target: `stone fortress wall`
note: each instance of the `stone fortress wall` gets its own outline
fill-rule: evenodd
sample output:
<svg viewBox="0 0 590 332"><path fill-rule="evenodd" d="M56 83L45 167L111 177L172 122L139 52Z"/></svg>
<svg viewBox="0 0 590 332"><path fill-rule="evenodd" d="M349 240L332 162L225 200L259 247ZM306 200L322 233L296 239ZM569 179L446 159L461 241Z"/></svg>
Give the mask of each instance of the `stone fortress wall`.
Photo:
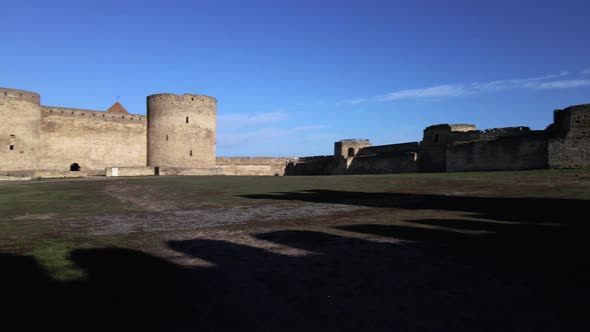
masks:
<svg viewBox="0 0 590 332"><path fill-rule="evenodd" d="M513 127L478 130L472 124L442 124L425 127L422 141L378 146L372 146L368 140L344 140L335 143L335 154L331 156L323 156L299 158L288 165L286 175L293 175L407 173L418 172L438 172L483 171L570 168L590 167L590 104L585 104L554 111L554 122L544 130L531 130L527 127Z"/></svg>
<svg viewBox="0 0 590 332"><path fill-rule="evenodd" d="M35 177L78 177L102 175L113 176L178 175L284 175L286 166L293 158L216 157L216 99L208 96L192 94L177 95L173 94L155 94L147 97L147 116L120 112L101 111L53 106L42 106L39 94L21 90L0 88L0 116L6 120L0 123L0 174ZM72 164L80 165L80 171L70 171Z"/></svg>
<svg viewBox="0 0 590 332"><path fill-rule="evenodd" d="M590 166L590 104L580 105L554 111L554 122L544 130L531 130L527 127L515 127L478 130L472 124L442 124L425 127L423 141L374 146L367 139L351 139L335 142L333 155L289 158L215 157L217 101L211 97L193 94L155 94L147 97L147 116L130 114L117 102L107 112L41 105L40 94L21 90L0 88L0 168L0 175L39 177L74 177L98 175L117 176L174 175L331 175L463 171L544 169L549 168L577 168ZM80 171L72 171L74 165L80 166Z"/></svg>
<svg viewBox="0 0 590 332"><path fill-rule="evenodd" d="M147 118L141 115L121 114L109 114L104 112L57 107L43 106L41 110L41 124L42 150L39 156L39 169L58 170L69 170L72 163L77 163L84 171L104 171L106 167L118 167L129 166L134 167L145 166L146 160L146 140Z"/></svg>
<svg viewBox="0 0 590 332"><path fill-rule="evenodd" d="M587 167L590 162L590 104L573 106L563 110L556 110L554 113L554 123L547 129L550 133L551 137L548 148L548 160L550 168L574 168Z"/></svg>

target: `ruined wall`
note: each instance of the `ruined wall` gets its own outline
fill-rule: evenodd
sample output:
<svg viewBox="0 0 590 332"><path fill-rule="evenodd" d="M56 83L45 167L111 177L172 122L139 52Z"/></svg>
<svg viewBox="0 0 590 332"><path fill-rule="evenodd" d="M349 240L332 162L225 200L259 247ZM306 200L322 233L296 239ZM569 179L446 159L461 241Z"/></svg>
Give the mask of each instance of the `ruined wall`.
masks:
<svg viewBox="0 0 590 332"><path fill-rule="evenodd" d="M475 126L471 124L440 124L424 128L423 139L420 143L420 151L418 159L420 172L442 172L446 171L447 163L447 145L459 142L471 141L480 139L481 135L481 131L475 130Z"/></svg>
<svg viewBox="0 0 590 332"><path fill-rule="evenodd" d="M39 135L41 121L40 110L40 96L36 93L20 90L0 88L0 170L8 171L11 170L33 170L37 168L37 164L40 147L40 133Z"/></svg>
<svg viewBox="0 0 590 332"><path fill-rule="evenodd" d="M220 169L222 175L254 176L280 176L285 175L285 169L292 158L253 157L218 157L216 160L216 167Z"/></svg>
<svg viewBox="0 0 590 332"><path fill-rule="evenodd" d="M430 126L424 129L423 138L421 144L426 146L437 145L444 145L459 141L467 141L479 139L482 132L475 130L475 125L469 124L439 124Z"/></svg>
<svg viewBox="0 0 590 332"><path fill-rule="evenodd" d="M387 145L366 147L361 149L350 162L345 174L377 174L418 172L418 164L417 160L418 154L418 142L411 142L409 143L393 144Z"/></svg>
<svg viewBox="0 0 590 332"><path fill-rule="evenodd" d="M518 126L520 127L513 127L495 128L487 129L481 132L481 139L495 139L500 137L517 136L530 135L532 132L529 127Z"/></svg>
<svg viewBox="0 0 590 332"><path fill-rule="evenodd" d="M346 172L348 174L378 174L401 173L409 173L418 172L417 153L415 152L388 152L376 155L355 157L349 166Z"/></svg>
<svg viewBox="0 0 590 332"><path fill-rule="evenodd" d="M538 131L524 136L507 136L492 140L485 140L454 144L449 146L446 153L446 170L450 172L457 171L483 171L506 170L516 170L539 169L547 168L548 164L547 152L548 148L548 137L543 131Z"/></svg>
<svg viewBox="0 0 590 332"><path fill-rule="evenodd" d="M548 130L551 136L549 143L549 168L569 168L590 167L590 104L569 107L563 110L556 110L554 113L554 123Z"/></svg>
<svg viewBox="0 0 590 332"><path fill-rule="evenodd" d="M363 156L367 156L379 154L383 153L402 152L418 152L418 142L408 142L406 143L402 143L385 145L365 147L359 150L355 157Z"/></svg>
<svg viewBox="0 0 590 332"><path fill-rule="evenodd" d="M141 115L119 114L60 107L43 106L41 110L41 141L42 149L39 162L38 169L69 171L71 163L79 163L82 171L95 170L100 170L103 176L106 167L126 166L130 167L147 165L146 146L147 118Z"/></svg>
<svg viewBox="0 0 590 332"><path fill-rule="evenodd" d="M442 172L446 171L447 160L446 162L447 155L446 153L447 147L445 146L425 146L421 145L418 158L419 172Z"/></svg>
<svg viewBox="0 0 590 332"><path fill-rule="evenodd" d="M351 157L355 155L363 148L372 146L369 140L365 139L345 139L334 143L334 156L338 158L339 157Z"/></svg>
<svg viewBox="0 0 590 332"><path fill-rule="evenodd" d="M308 157L296 158L289 162L285 170L285 175L330 175L337 174L334 169L335 165L339 164L339 159L343 159L343 157L337 158L331 155L329 156L312 156Z"/></svg>
<svg viewBox="0 0 590 332"><path fill-rule="evenodd" d="M207 96L191 94L178 95L172 94L156 94L147 97L148 125L148 166L170 166L192 168L206 168L215 166L216 122L216 99Z"/></svg>

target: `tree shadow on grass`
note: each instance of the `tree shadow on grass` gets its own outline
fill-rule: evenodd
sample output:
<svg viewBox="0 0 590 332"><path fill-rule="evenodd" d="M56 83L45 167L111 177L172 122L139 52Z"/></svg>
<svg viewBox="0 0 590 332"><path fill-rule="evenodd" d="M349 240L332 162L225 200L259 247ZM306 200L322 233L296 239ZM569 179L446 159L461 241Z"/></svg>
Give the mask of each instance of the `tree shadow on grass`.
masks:
<svg viewBox="0 0 590 332"><path fill-rule="evenodd" d="M2 321L0 327L7 330L178 331L254 330L259 331L496 331L514 330L523 331L588 330L590 319L586 314L588 304L588 246L585 235L568 227L550 227L542 225L494 224L467 221L430 219L409 222L408 226L372 225L361 224L337 227L366 238L348 237L317 231L276 231L254 235L260 240L297 249L289 254L223 241L200 239L167 242L170 248L184 254L211 262L211 267L180 266L138 251L114 248L78 250L71 254L71 261L85 272L86 279L78 281L54 281L30 256L0 255L0 264L3 272L0 285ZM370 237L403 239L402 244L373 241ZM461 233L466 230L486 230L479 233Z"/></svg>
<svg viewBox="0 0 590 332"><path fill-rule="evenodd" d="M302 201L307 202L342 204L380 208L396 208L412 210L420 210L424 209L465 212L470 213L477 217L498 220L528 222L561 222L570 224L586 222L586 216L590 202L586 200L543 198L516 198L456 196L431 194L383 193L361 192L326 190L308 190L295 192L285 192L273 194L260 194L240 195L246 198L272 200Z"/></svg>
<svg viewBox="0 0 590 332"><path fill-rule="evenodd" d="M172 242L171 247L187 254L214 262L224 274L234 278L226 284L237 299L257 298L249 305L254 317L262 308L294 330L424 330L428 331L531 330L581 329L589 326L585 311L588 292L588 257L577 249L589 249L587 244L557 248L551 246L564 244L572 234L560 234L551 245L543 241L552 230L530 232L531 228L523 228L517 232L524 237L519 240L510 233L463 234L454 232L413 227L394 227L378 225L356 225L340 228L352 232L389 237L407 241L402 245L392 244L311 231L279 231L256 235L259 239L308 251L306 256L282 256L260 249L217 241L199 240ZM576 255L577 259L568 259L565 255ZM239 308L241 300L235 303Z"/></svg>

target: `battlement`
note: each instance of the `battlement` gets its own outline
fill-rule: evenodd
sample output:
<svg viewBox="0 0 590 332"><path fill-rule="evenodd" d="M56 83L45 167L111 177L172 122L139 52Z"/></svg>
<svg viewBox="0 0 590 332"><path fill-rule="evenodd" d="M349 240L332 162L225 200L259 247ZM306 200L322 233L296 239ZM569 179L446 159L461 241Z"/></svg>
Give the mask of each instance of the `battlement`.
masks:
<svg viewBox="0 0 590 332"><path fill-rule="evenodd" d="M342 139L338 141L341 143L370 143L370 141L369 139L359 138L352 138L348 139Z"/></svg>
<svg viewBox="0 0 590 332"><path fill-rule="evenodd" d="M19 99L31 102L40 105L40 95L34 92L27 91L23 90L15 89L4 88L0 87L0 98L4 98Z"/></svg>
<svg viewBox="0 0 590 332"><path fill-rule="evenodd" d="M483 130L481 134L481 139L494 139L502 137L528 135L532 132L529 127L521 126L517 126L519 127L514 127L494 128Z"/></svg>
<svg viewBox="0 0 590 332"><path fill-rule="evenodd" d="M213 105L217 105L217 99L206 95L194 94L179 94L163 93L158 94L152 94L147 97L148 102L194 102Z"/></svg>
<svg viewBox="0 0 590 332"><path fill-rule="evenodd" d="M72 108L49 106L41 106L42 117L53 116L78 117L85 119L91 119L120 122L147 122L147 116L143 115L114 113L109 113L102 111Z"/></svg>

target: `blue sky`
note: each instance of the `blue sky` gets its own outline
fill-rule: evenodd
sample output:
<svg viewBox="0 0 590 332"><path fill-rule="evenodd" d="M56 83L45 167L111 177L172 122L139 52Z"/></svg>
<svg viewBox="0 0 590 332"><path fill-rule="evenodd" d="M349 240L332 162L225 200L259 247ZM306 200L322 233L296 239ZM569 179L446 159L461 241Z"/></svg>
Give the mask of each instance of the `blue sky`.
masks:
<svg viewBox="0 0 590 332"><path fill-rule="evenodd" d="M386 144L420 140L424 126L440 123L472 123L482 128L523 125L542 130L552 121L552 109L590 102L590 1L312 1L23 1L4 1L0 7L0 86L35 91L42 95L42 104L105 110L120 96L120 102L132 113L145 114L145 99L148 94L168 92L205 94L218 98L218 156L298 156L332 154L334 141L345 138L369 138L373 144Z"/></svg>

